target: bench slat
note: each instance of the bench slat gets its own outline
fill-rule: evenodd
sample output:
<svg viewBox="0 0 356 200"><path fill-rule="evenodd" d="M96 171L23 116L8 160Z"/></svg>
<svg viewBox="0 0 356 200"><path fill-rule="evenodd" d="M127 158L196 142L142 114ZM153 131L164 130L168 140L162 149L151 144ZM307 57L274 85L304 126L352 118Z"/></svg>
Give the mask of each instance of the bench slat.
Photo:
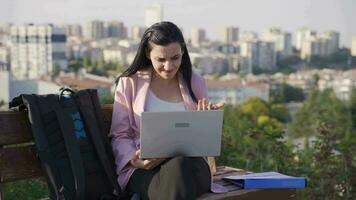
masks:
<svg viewBox="0 0 356 200"><path fill-rule="evenodd" d="M27 112L19 112L3 111L1 112L0 123L0 146L5 145L13 144L24 143L28 142L32 140L32 136L31 127L27 116Z"/></svg>
<svg viewBox="0 0 356 200"><path fill-rule="evenodd" d="M30 146L27 146L11 148L0 148L0 183L18 180L32 178L41 176L42 174L39 162L36 157L34 144Z"/></svg>

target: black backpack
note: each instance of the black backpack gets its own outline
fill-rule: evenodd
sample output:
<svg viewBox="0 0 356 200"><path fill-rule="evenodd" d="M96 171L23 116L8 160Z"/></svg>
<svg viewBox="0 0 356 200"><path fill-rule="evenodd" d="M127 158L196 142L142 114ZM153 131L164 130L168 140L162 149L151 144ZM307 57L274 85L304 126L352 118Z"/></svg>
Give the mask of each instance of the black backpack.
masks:
<svg viewBox="0 0 356 200"><path fill-rule="evenodd" d="M23 94L18 97L14 98L10 104L10 108L16 106L27 109L39 160L45 173L50 194L50 199L67 200L95 200L118 199L127 198L127 195L123 194L117 182L117 176L115 172L115 165L109 140L103 130L104 123L103 118L103 114L99 102L97 91L93 89L88 89L75 92L67 88L61 90L60 94L37 95L33 94Z"/></svg>

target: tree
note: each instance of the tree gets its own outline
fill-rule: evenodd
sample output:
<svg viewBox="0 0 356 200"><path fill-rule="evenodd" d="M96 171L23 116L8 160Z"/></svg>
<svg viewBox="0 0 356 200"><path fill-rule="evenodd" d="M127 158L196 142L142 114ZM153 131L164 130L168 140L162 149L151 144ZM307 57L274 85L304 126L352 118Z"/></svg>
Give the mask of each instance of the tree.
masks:
<svg viewBox="0 0 356 200"><path fill-rule="evenodd" d="M275 103L281 103L296 102L300 102L304 101L305 97L305 96L302 89L297 87L294 87L288 84L282 83L284 84L276 85L271 89L270 94L270 102Z"/></svg>
<svg viewBox="0 0 356 200"><path fill-rule="evenodd" d="M72 71L76 72L80 69L84 67L83 61L80 59L76 59L78 60L74 60L70 62L69 61L68 69Z"/></svg>
<svg viewBox="0 0 356 200"><path fill-rule="evenodd" d="M352 128L355 132L356 130L356 88L352 88L352 91L349 103L351 115Z"/></svg>
<svg viewBox="0 0 356 200"><path fill-rule="evenodd" d="M297 70L292 67L295 66L302 62L302 61L298 55L294 55L287 58L281 59L277 61L278 71L284 73L292 73L296 71Z"/></svg>
<svg viewBox="0 0 356 200"><path fill-rule="evenodd" d="M251 120L256 123L257 121L258 116L265 115L269 116L269 110L267 102L266 102L261 99L257 97L250 97L250 98L239 106L239 108L242 113L243 114Z"/></svg>
<svg viewBox="0 0 356 200"><path fill-rule="evenodd" d="M270 116L269 107L268 103L256 97L251 97L245 102L237 106L226 106L224 110L224 120L222 144L222 156L217 158L217 163L256 171L275 170L283 172L288 172L293 171L294 164L292 147L283 142L282 140L284 133L282 123L276 119Z"/></svg>
<svg viewBox="0 0 356 200"><path fill-rule="evenodd" d="M325 68L329 68L348 69L349 68L348 64L350 55L350 50L346 48L342 48L327 56L312 56L310 60L310 64L315 67L321 69Z"/></svg>
<svg viewBox="0 0 356 200"><path fill-rule="evenodd" d="M270 110L270 116L276 119L281 122L285 123L289 122L291 118L287 109L286 105L281 103L277 104L274 104L270 105L271 109Z"/></svg>
<svg viewBox="0 0 356 200"><path fill-rule="evenodd" d="M340 143L335 143L334 138L337 137L338 133L334 132L334 128L326 123L317 123L317 132L315 144L311 149L311 151L307 150L308 155L302 149L303 159L305 155L310 156L307 160L309 163L307 169L300 173L309 178L308 187L304 192L305 199L356 199L356 173L355 175L356 167L356 135L354 134L349 138L342 139ZM299 164L303 164L306 160L298 159L300 160Z"/></svg>
<svg viewBox="0 0 356 200"><path fill-rule="evenodd" d="M83 65L85 68L89 68L92 64L91 59L90 61L90 57L86 56L84 56L83 59Z"/></svg>
<svg viewBox="0 0 356 200"><path fill-rule="evenodd" d="M304 103L302 107L296 114L291 124L290 124L288 132L289 132L291 137L294 138L304 137L308 138L317 134L316 125L321 122L325 123L333 127L334 132L338 133L337 138L334 139L339 139L345 136L346 133L350 131L351 127L351 122L350 113L348 109L344 103L337 98L332 89L328 89L323 91L314 90L312 93Z"/></svg>

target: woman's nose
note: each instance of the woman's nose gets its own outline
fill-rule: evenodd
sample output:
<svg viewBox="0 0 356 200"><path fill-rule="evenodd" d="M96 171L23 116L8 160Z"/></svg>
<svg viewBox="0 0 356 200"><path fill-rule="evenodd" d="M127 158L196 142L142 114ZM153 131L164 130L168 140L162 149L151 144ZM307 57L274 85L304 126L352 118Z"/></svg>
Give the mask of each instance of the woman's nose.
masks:
<svg viewBox="0 0 356 200"><path fill-rule="evenodd" d="M174 66L173 62L169 61L166 61L164 64L164 69L166 70L170 70L174 68Z"/></svg>

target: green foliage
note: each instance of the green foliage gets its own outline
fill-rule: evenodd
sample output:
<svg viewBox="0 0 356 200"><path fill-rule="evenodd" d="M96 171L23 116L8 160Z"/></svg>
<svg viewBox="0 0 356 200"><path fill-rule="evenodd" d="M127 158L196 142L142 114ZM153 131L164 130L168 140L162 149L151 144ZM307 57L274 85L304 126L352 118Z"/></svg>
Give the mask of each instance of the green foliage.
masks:
<svg viewBox="0 0 356 200"><path fill-rule="evenodd" d="M312 195L315 199L320 197L324 195L332 197L331 199L336 199L337 192L334 188L338 181L335 178L337 174L339 169L336 168L336 157L333 151L334 144L333 139L334 137L330 131L330 127L325 127L322 123L318 128L320 135L318 135L319 139L315 142L314 147L314 151L313 168L316 169L311 175L310 188L313 188ZM319 181L316 181L318 177Z"/></svg>
<svg viewBox="0 0 356 200"><path fill-rule="evenodd" d="M305 97L302 89L300 88L294 87L288 84L282 84L278 85L275 85L273 89L271 89L270 94L270 101L273 103L282 103L295 102L299 102L304 101Z"/></svg>
<svg viewBox="0 0 356 200"><path fill-rule="evenodd" d="M295 115L294 119L290 125L288 131L291 137L295 138L304 137L309 137L317 135L316 130L316 126L318 122L323 122L333 127L334 127L334 131L338 134L335 139L344 137L345 133L350 132L351 125L351 121L349 112L347 107L344 103L339 100L331 89L328 89L324 91L320 91L314 90L312 93L304 103L302 107Z"/></svg>
<svg viewBox="0 0 356 200"><path fill-rule="evenodd" d="M299 56L297 55L293 55L293 56L277 61L277 71L280 72L288 74L288 73L292 73L296 71L296 69L294 68L292 68L302 62Z"/></svg>
<svg viewBox="0 0 356 200"><path fill-rule="evenodd" d="M276 119L277 120L281 122L286 123L290 121L290 117L289 113L285 104L278 103L280 104L273 104L269 107L271 107L270 112L271 117Z"/></svg>
<svg viewBox="0 0 356 200"><path fill-rule="evenodd" d="M83 57L85 58L73 60L69 62L68 68L70 71L77 72L79 69L84 68L88 70L88 72L96 75L103 76L107 76L111 75L115 76L120 73L124 71L125 68L123 64L119 63L116 63L112 62L106 63L105 64L103 60L94 60L93 62L87 57Z"/></svg>
<svg viewBox="0 0 356 200"><path fill-rule="evenodd" d="M346 104L336 99L335 95L330 91L319 92L315 91L308 99L304 108L305 116L309 116L308 120L309 126L302 124L305 131L312 131L317 140L314 143L310 148L304 149L297 149L285 142L282 122L267 111L272 112L273 108L283 106L279 104L269 105L265 102L256 98L252 98L239 106L226 106L224 112L224 124L222 142L222 155L216 159L218 165L226 165L254 171L277 171L291 175L307 177L308 183L308 187L302 190L298 190L298 199L356 199L356 130L347 128L351 117L348 113ZM324 103L326 105L316 105ZM326 108L330 106L330 110Z"/></svg>
<svg viewBox="0 0 356 200"><path fill-rule="evenodd" d="M90 73L100 76L105 76L106 74L105 70L101 68L94 66L90 71Z"/></svg>
<svg viewBox="0 0 356 200"><path fill-rule="evenodd" d="M70 61L68 65L68 69L71 71L76 72L80 69L84 67L83 62L83 60L81 59L77 59L79 60L74 60Z"/></svg>
<svg viewBox="0 0 356 200"><path fill-rule="evenodd" d="M345 48L341 48L343 49L340 49L334 53L328 56L323 57L317 56L312 56L310 60L310 64L315 67L321 69L326 68L330 68L347 69L348 67L348 63L347 65L350 55L350 50Z"/></svg>
<svg viewBox="0 0 356 200"><path fill-rule="evenodd" d="M350 98L349 107L350 105L351 118L352 126L353 130L356 130L356 88L352 88L352 93Z"/></svg>
<svg viewBox="0 0 356 200"><path fill-rule="evenodd" d="M291 146L287 145L283 140L284 131L283 130L283 124L276 119L270 116L269 106L268 103L256 97L252 97L247 101L238 106L229 106L225 107L224 125L222 143L223 156L217 157L217 163L256 171L266 171L271 170L285 172L289 172L293 171L294 166L292 161L294 156Z"/></svg>
<svg viewBox="0 0 356 200"><path fill-rule="evenodd" d="M258 122L257 121L258 116L265 115L269 116L269 109L267 104L268 103L257 97L250 97L247 101L241 104L239 108L243 115L254 122Z"/></svg>
<svg viewBox="0 0 356 200"><path fill-rule="evenodd" d="M82 66L86 68L89 68L92 64L90 57L86 56L84 56L82 62L83 62Z"/></svg>
<svg viewBox="0 0 356 200"><path fill-rule="evenodd" d="M356 136L354 135L350 138L344 139L339 143L335 142L334 137L335 139L337 133L333 132L333 127L330 126L324 123L319 123L316 129L318 133L317 138L311 150L305 150L303 158L308 158L309 166L304 165L304 168L308 169L300 172L309 178L308 188L303 192L303 196L307 199L355 199L356 197Z"/></svg>

